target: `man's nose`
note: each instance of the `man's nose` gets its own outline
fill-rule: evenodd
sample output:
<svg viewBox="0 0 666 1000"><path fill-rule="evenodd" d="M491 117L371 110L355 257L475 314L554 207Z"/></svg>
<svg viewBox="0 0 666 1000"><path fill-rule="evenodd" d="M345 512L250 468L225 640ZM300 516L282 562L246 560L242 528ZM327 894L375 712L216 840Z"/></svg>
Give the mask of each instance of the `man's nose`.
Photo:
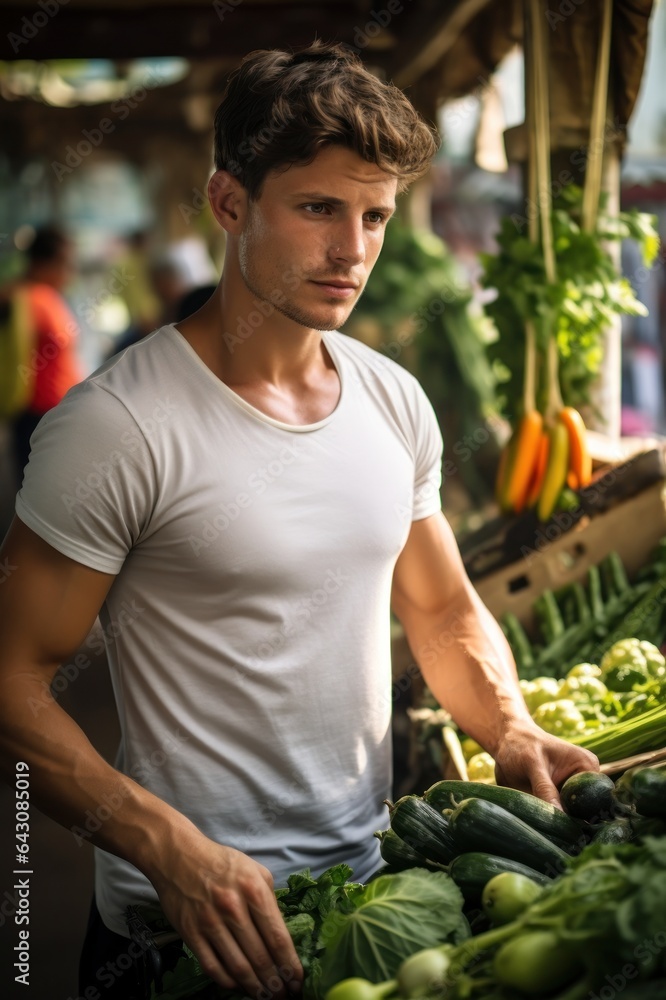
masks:
<svg viewBox="0 0 666 1000"><path fill-rule="evenodd" d="M361 263L365 260L366 252L362 221L357 224L352 223L337 232L330 249L329 254L332 260L353 265Z"/></svg>

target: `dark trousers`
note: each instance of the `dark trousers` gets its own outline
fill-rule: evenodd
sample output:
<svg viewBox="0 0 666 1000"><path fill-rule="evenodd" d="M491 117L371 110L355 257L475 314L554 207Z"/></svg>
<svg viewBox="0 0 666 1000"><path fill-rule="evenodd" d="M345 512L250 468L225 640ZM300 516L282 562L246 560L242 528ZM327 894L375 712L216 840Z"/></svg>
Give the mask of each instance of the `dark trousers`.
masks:
<svg viewBox="0 0 666 1000"><path fill-rule="evenodd" d="M93 896L79 967L79 996L88 1000L142 1000L145 995L142 988L138 984L139 980L137 968L141 961L139 947L128 938L117 934L107 928L103 922Z"/></svg>

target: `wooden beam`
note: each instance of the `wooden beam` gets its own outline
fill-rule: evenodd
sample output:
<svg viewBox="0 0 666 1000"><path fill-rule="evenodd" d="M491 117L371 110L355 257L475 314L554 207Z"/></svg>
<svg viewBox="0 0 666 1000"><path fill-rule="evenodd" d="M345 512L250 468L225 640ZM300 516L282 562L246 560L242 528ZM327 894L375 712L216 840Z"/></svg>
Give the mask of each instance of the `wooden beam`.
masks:
<svg viewBox="0 0 666 1000"><path fill-rule="evenodd" d="M435 21L431 21L426 30L420 31L411 40L411 44L402 44L396 53L397 59L396 64L392 71L392 78L395 85L403 89L413 84L431 70L444 55L450 50L469 23L492 0L463 0L448 4L448 10Z"/></svg>
<svg viewBox="0 0 666 1000"><path fill-rule="evenodd" d="M45 25L35 28L30 19L31 11L20 7L6 8L5 29L0 36L0 60L41 60L61 58L97 58L124 59L165 56L193 58L214 56L238 60L252 49L307 45L316 37L353 43L353 36L366 15L364 1L350 0L333 5L310 2L266 3L226 3L222 0L211 3L194 3L180 6L116 7L109 0L103 6L87 7L62 6Z"/></svg>

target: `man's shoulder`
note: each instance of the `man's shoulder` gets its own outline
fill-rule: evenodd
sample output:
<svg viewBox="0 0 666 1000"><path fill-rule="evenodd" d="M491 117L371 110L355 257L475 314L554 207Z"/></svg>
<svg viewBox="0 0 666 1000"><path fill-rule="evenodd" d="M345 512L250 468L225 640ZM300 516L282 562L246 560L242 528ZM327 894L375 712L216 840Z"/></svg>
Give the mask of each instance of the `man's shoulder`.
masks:
<svg viewBox="0 0 666 1000"><path fill-rule="evenodd" d="M168 337L160 340L160 334L168 332L168 328L160 328L147 336L144 340L114 355L70 389L56 410L58 416L85 423L90 422L91 427L97 427L100 421L111 421L116 425L139 422L152 412L158 403L164 407L164 399L170 399L179 380L173 373L177 367L169 349Z"/></svg>
<svg viewBox="0 0 666 1000"><path fill-rule="evenodd" d="M89 375L85 381L93 384L114 394L118 393L122 395L139 392L157 378L161 378L165 369L173 366L173 340L171 326L167 325L158 328L144 337L121 348Z"/></svg>

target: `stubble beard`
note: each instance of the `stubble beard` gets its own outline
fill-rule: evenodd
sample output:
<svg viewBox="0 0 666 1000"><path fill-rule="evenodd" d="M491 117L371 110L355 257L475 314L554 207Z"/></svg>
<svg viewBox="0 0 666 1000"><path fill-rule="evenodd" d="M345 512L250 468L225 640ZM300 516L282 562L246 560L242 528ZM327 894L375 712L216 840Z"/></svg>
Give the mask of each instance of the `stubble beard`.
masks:
<svg viewBox="0 0 666 1000"><path fill-rule="evenodd" d="M346 322L353 309L356 300L350 306L348 311L339 322L331 320L322 322L322 317L304 308L289 300L288 294L283 287L278 288L276 281L271 289L272 294L279 292L281 299L279 303L275 302L266 291L262 290L259 278L253 271L252 263L253 253L250 240L244 245L239 246L239 267L242 279L252 296L260 302L265 302L282 315L306 329L311 329L324 332L336 330ZM299 287L307 280L303 266L297 275L299 282Z"/></svg>

